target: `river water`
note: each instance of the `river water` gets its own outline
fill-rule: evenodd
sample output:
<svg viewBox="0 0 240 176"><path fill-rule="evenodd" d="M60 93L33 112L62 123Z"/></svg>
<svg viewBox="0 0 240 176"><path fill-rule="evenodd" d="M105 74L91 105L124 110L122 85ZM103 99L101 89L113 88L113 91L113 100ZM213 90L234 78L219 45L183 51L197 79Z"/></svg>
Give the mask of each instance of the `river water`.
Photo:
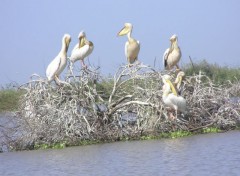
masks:
<svg viewBox="0 0 240 176"><path fill-rule="evenodd" d="M91 175L95 176L130 175L153 175L202 176L221 176L219 175L235 176L240 175L240 131L230 131L230 132L214 134L205 134L175 139L148 140L144 141L137 141L119 142L75 147L71 147L63 149L55 149L31 151L12 152L0 153L0 176L14 175L25 176L29 175L33 176L54 175Z"/></svg>

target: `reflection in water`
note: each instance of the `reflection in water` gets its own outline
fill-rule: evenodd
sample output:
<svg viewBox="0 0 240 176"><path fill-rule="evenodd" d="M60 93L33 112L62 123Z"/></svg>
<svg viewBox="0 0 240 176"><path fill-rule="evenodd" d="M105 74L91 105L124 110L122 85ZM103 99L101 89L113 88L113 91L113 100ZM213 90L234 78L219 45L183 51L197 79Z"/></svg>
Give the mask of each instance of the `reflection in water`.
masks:
<svg viewBox="0 0 240 176"><path fill-rule="evenodd" d="M240 172L239 161L240 163L240 156L239 147L240 149L239 130L226 133L199 135L177 139L169 139L142 141L120 142L87 146L74 147L58 150L47 150L29 151L5 153L0 154L0 175L99 175L174 175L238 175Z"/></svg>

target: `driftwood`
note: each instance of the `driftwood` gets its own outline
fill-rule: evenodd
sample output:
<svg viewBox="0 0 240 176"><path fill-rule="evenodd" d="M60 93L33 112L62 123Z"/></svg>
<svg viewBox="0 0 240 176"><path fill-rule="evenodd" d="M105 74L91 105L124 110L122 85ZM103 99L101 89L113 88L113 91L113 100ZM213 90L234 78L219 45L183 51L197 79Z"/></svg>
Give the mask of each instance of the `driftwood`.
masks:
<svg viewBox="0 0 240 176"><path fill-rule="evenodd" d="M168 114L162 101L162 75L168 73L157 71L148 66L140 64L129 68L128 66L121 66L114 76L108 82L112 82L111 93L106 96L102 90L98 90L97 85L102 83L102 78L96 70L81 70L78 76L71 76L66 78L64 83L58 86L53 83L49 84L42 78L35 75L28 83L19 87L25 91L21 99L21 105L17 114L20 127L24 132L21 137L17 140L15 148L21 148L19 143L37 144L46 143L50 144L55 142L66 141L73 144L81 140L118 140L122 138L133 138L152 133L170 132L179 130L194 131L207 127L213 126L223 129L230 129L236 127L240 120L239 111L240 113L239 104L231 101L231 96L239 92L239 83L234 84L230 83L226 85L214 85L208 77L200 73L197 75L186 77L184 81L182 96L186 98L188 106L188 112L185 116L179 115L177 120L172 121L168 118ZM11 145L14 148L13 142ZM167 72L173 75L173 73Z"/></svg>

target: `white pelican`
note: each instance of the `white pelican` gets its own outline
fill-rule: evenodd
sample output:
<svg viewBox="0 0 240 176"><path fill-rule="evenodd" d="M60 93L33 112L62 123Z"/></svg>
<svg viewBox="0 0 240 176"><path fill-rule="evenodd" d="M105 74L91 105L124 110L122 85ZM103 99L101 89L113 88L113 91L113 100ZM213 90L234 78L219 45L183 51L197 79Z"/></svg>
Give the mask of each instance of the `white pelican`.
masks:
<svg viewBox="0 0 240 176"><path fill-rule="evenodd" d="M164 84L163 89L163 93L162 97L163 101L166 106L167 107L176 111L176 116L174 117L171 113L171 118L176 119L177 119L177 114L178 112L182 112L184 115L186 112L186 101L182 96L178 96L176 91L173 85L170 80L170 76L168 75L164 75L162 78Z"/></svg>
<svg viewBox="0 0 240 176"><path fill-rule="evenodd" d="M179 68L178 63L181 57L181 51L179 46L178 45L178 39L176 34L174 34L170 39L171 44L170 48L167 49L164 54L163 57L164 68L169 70L173 68L175 65L178 70L179 70Z"/></svg>
<svg viewBox="0 0 240 176"><path fill-rule="evenodd" d="M132 63L133 64L138 58L138 56L140 49L140 42L131 37L132 30L133 28L132 24L128 23L125 23L125 25L123 29L118 33L118 37L119 36L127 35L128 39L128 40L125 44L125 55L127 59L129 65L130 67Z"/></svg>
<svg viewBox="0 0 240 176"><path fill-rule="evenodd" d="M72 51L71 55L69 59L70 59L70 71L73 75L72 68L73 70L73 63L77 61L78 60L82 61L81 62L82 67L85 68L87 67L84 62L84 58L91 54L94 48L94 46L92 42L87 40L85 32L81 31L78 36L79 41L80 42L76 44Z"/></svg>
<svg viewBox="0 0 240 176"><path fill-rule="evenodd" d="M46 75L49 83L54 80L55 80L56 84L62 83L60 82L59 76L66 66L67 64L67 53L69 45L71 41L71 38L69 34L65 34L62 39L62 46L61 50L57 56L52 61L48 66L46 70Z"/></svg>

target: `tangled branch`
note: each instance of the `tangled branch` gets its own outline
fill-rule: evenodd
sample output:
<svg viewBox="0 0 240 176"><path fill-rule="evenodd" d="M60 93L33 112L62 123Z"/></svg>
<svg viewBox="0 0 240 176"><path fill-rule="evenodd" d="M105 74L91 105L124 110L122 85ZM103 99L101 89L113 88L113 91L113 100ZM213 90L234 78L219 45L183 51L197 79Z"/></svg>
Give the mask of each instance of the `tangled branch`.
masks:
<svg viewBox="0 0 240 176"><path fill-rule="evenodd" d="M167 111L162 101L162 76L166 72L159 72L148 66L141 64L130 67L126 66L121 66L112 79L112 88L109 95L103 96L103 91L98 89L98 84L102 84L102 79L97 70L80 70L79 76L68 76L65 80L66 84L62 84L58 86L46 83L43 78L36 75L27 83L19 87L25 91L21 101L21 105L18 113L21 126L25 132L20 140L24 142L29 141L36 143L52 143L60 141L67 141L73 144L80 140L116 140L126 137L134 137L139 136L153 132L167 132L179 130L184 130L193 131L201 129L207 126L216 126L223 129L228 129L237 126L240 120L239 111L239 102L238 104L231 101L231 95L237 91L239 92L239 84L231 84L219 86L214 85L210 79L201 73L197 75L186 77L182 96L186 98L188 105L188 113L175 121L169 120Z"/></svg>

